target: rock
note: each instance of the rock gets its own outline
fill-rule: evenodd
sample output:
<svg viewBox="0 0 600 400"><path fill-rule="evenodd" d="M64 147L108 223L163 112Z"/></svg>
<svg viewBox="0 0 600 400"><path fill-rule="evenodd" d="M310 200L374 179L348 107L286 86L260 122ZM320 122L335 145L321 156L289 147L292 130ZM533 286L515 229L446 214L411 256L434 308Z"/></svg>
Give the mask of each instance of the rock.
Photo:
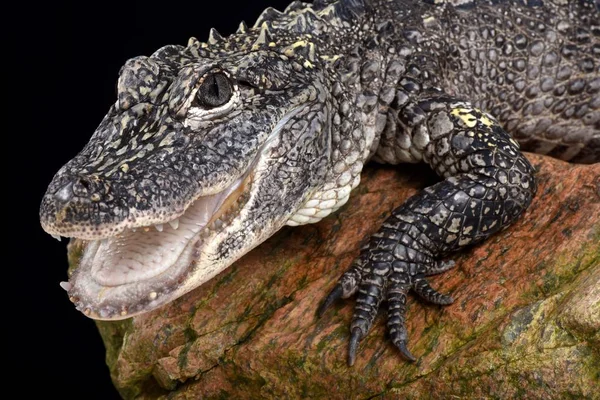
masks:
<svg viewBox="0 0 600 400"><path fill-rule="evenodd" d="M344 208L319 223L296 228L286 228L205 285L162 308L151 313L120 322L97 322L107 349L107 360L115 386L125 398L194 398L365 398L384 395L394 398L449 398L453 396L473 398L598 398L597 385L600 373L600 165L574 165L535 155L527 155L538 170L539 191L530 209L516 224L483 243L454 256L458 267L431 280L433 286L454 297L455 303L444 308L425 304L411 295L408 314L409 348L418 359L417 363L407 363L384 337L384 318L380 317L360 346L355 367L345 365L353 300L338 303L319 320L314 314L319 304L357 254L362 240L377 229L389 212L412 194L438 179L422 166L383 167L371 166L363 172L363 181ZM71 247L73 261L81 244L76 242Z"/></svg>

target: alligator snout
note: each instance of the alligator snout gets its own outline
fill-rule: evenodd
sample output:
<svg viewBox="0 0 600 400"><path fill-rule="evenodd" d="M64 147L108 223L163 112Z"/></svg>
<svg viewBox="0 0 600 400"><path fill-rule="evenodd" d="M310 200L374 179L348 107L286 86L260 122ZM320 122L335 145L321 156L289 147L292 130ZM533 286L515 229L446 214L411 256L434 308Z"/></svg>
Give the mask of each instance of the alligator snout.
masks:
<svg viewBox="0 0 600 400"><path fill-rule="evenodd" d="M106 213L106 203L114 199L109 186L107 180L94 174L85 175L81 174L65 174L55 179L55 180L43 198L40 210L40 219L43 227L49 234L65 236L98 236L97 227L109 220L114 221L114 215Z"/></svg>

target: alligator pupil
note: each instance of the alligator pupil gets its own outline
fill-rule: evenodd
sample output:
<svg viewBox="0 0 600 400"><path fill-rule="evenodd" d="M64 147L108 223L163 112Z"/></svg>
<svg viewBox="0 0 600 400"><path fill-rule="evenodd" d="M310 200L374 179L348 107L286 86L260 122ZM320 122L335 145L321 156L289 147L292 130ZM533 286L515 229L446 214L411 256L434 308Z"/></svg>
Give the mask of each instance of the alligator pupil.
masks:
<svg viewBox="0 0 600 400"><path fill-rule="evenodd" d="M213 76L211 77L213 81L211 88L213 93L211 94L216 95L214 96L218 98L219 96L219 87L216 79L213 74Z"/></svg>
<svg viewBox="0 0 600 400"><path fill-rule="evenodd" d="M199 105L208 108L212 108L220 106L226 103L231 98L232 92L232 86L227 76L222 73L214 73L204 79L204 81L201 85L196 95Z"/></svg>

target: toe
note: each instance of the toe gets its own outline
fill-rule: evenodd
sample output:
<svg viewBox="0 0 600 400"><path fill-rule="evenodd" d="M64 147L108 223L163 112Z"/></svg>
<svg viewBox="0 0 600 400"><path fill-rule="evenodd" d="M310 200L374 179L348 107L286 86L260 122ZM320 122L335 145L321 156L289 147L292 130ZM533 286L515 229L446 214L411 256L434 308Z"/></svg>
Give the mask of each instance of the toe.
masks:
<svg viewBox="0 0 600 400"><path fill-rule="evenodd" d="M420 297L429 302L434 304L443 305L448 305L454 302L451 296L442 294L432 288L425 278L421 277L416 279L415 280L412 288Z"/></svg>

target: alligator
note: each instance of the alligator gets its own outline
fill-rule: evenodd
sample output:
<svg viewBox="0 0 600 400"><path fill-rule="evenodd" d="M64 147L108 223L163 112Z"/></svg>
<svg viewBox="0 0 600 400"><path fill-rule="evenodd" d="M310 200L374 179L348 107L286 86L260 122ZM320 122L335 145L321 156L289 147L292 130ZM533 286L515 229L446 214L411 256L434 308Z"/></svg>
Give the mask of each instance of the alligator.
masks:
<svg viewBox="0 0 600 400"><path fill-rule="evenodd" d="M600 162L600 13L598 3L588 0L318 0L311 4L295 1L282 12L267 7L252 28L242 22L236 32L226 37L212 29L206 42L191 38L186 46L166 45L150 56L129 59L119 72L116 100L82 151L57 172L41 202L40 219L43 229L52 235L83 239L88 244L69 282L60 283L78 309L93 319L112 320L127 318L158 308L208 281L284 226L316 223L344 205L359 182L363 166L369 161L391 164L426 163L442 180L414 195L392 213L364 247L317 310L319 316L338 299L357 295L350 331L348 363L353 365L360 340L366 336L379 309L386 305L389 338L407 360L416 360L408 350L405 318L407 295L411 291L430 303L448 305L453 299L432 289L426 277L451 269L456 264L446 258L450 253L480 242L511 224L528 208L536 192L535 170L520 150L533 151L576 163Z"/></svg>

